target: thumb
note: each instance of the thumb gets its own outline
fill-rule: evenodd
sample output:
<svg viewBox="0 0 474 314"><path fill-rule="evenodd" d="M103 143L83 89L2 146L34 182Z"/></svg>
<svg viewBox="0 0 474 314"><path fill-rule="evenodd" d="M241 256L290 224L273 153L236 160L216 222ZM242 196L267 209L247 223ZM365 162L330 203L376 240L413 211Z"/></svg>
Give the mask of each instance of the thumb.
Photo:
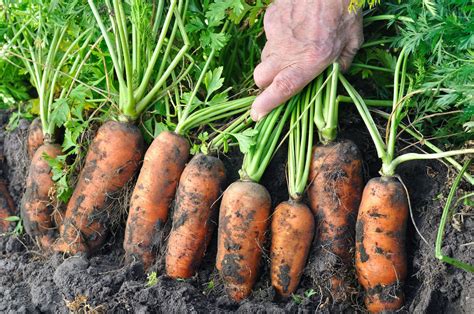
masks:
<svg viewBox="0 0 474 314"><path fill-rule="evenodd" d="M254 121L260 120L272 110L289 99L300 91L307 84L311 81L312 77L308 77L302 74L305 72L294 66L290 66L285 68L277 74L268 88L263 91L255 100L252 106L251 116Z"/></svg>

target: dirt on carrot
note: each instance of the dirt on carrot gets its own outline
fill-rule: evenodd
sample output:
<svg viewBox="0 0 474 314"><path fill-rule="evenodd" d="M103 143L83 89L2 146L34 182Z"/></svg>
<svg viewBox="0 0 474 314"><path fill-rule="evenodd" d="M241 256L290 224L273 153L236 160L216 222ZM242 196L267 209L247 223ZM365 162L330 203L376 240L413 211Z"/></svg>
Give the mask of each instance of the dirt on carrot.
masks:
<svg viewBox="0 0 474 314"><path fill-rule="evenodd" d="M32 159L34 155L34 154L39 147L44 144L44 138L42 126L41 121L42 120L38 117L39 118L35 118L29 126L28 130L27 145L27 150L29 158Z"/></svg>
<svg viewBox="0 0 474 314"><path fill-rule="evenodd" d="M162 231L168 216L169 208L174 197L179 179L189 157L189 144L186 139L172 132L162 132L152 143L145 154L144 161L131 198L130 209L126 225L124 245L127 261L132 262L136 260L141 260L146 268L150 267L154 262L157 251L162 243Z"/></svg>
<svg viewBox="0 0 474 314"><path fill-rule="evenodd" d="M172 229L169 236L166 258L166 274L173 278L190 278L195 274L203 258L216 225L218 202L226 178L224 165L221 160L215 157L199 154L192 158L182 173L176 195Z"/></svg>
<svg viewBox="0 0 474 314"><path fill-rule="evenodd" d="M408 204L404 187L396 178L390 177L372 178L367 184L364 190L357 221L356 234L356 258L355 262L359 283L366 289L365 304L370 313L378 313L388 311L396 311L404 305L404 295L403 288L407 273L407 261L405 244L406 240L406 229L408 214Z"/></svg>
<svg viewBox="0 0 474 314"><path fill-rule="evenodd" d="M313 237L315 224L313 214L309 208L303 203L292 200L279 204L275 209L272 215L271 231L272 235L270 254L271 258L271 277L272 285L281 296L288 297L295 292L299 284L307 259L310 250Z"/></svg>
<svg viewBox="0 0 474 314"><path fill-rule="evenodd" d="M105 241L111 218L114 214L109 206L111 202L110 196L123 188L133 176L138 168L144 152L144 141L139 129L132 124L113 121L108 121L100 127L89 148L83 168L71 199L69 200L62 227L60 229L61 237L56 246L56 250L73 254L80 252L90 253L99 248Z"/></svg>
<svg viewBox="0 0 474 314"><path fill-rule="evenodd" d="M313 148L313 155L309 178L308 196L312 210L316 218L316 230L314 248L315 252L313 256L317 266L314 270L314 281L317 286L323 287L323 291L330 291L334 303L347 303L355 287L350 287L353 281L352 266L354 243L355 224L363 188L362 161L360 153L356 145L347 139L326 145L318 145Z"/></svg>
<svg viewBox="0 0 474 314"><path fill-rule="evenodd" d="M44 158L44 154L51 158L55 158L62 153L61 146L54 144L44 144L38 148L33 156L30 166L28 176L26 180L26 188L21 203L21 214L25 230L43 249L50 249L55 239L56 228L54 226L52 214L54 209L49 196L53 194L54 186L50 164Z"/></svg>
<svg viewBox="0 0 474 314"><path fill-rule="evenodd" d="M239 301L249 296L256 281L262 255L264 236L267 229L271 207L271 198L268 192L262 185L249 181L237 181L230 185L224 193L221 203L219 216L218 249L216 260L216 266L225 282L228 295L232 300Z"/></svg>

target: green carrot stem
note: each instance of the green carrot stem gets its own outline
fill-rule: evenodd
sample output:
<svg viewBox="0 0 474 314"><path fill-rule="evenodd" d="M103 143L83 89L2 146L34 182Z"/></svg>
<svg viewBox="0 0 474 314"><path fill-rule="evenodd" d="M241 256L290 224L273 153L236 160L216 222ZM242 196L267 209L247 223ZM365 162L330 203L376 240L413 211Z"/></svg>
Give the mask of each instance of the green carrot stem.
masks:
<svg viewBox="0 0 474 314"><path fill-rule="evenodd" d="M460 261L450 257L443 254L442 249L442 245L445 228L447 223L448 217L453 199L458 189L459 184L463 174L468 168L472 160L470 160L465 163L460 172L456 178L450 190L449 194L447 198L445 208L444 206L435 244L435 257L442 261L453 265L459 268L463 269L467 271L474 272L474 266Z"/></svg>
<svg viewBox="0 0 474 314"><path fill-rule="evenodd" d="M377 16L373 16L364 18L364 24L367 25L371 23L376 21L395 20L399 20L401 21L414 23L415 21L411 18L403 16L391 15L375 15Z"/></svg>
<svg viewBox="0 0 474 314"><path fill-rule="evenodd" d="M122 75L122 69L120 65L119 60L117 56L117 50L112 43L110 38L98 11L93 1L94 0L88 0L89 5L98 24L107 46L112 62L114 66L117 78L119 82L120 89L126 89L125 81Z"/></svg>
<svg viewBox="0 0 474 314"><path fill-rule="evenodd" d="M338 77L339 71L339 66L338 62L333 64L333 69L331 73L331 82L328 86L329 96L328 100L325 105L327 106L327 114L325 126L320 132L320 138L324 144L335 140L337 136L338 118L338 107L336 99L337 97Z"/></svg>
<svg viewBox="0 0 474 314"><path fill-rule="evenodd" d="M354 63L350 66L357 68L372 70L384 72L393 73L394 71L393 69L381 67L366 64Z"/></svg>
<svg viewBox="0 0 474 314"><path fill-rule="evenodd" d="M260 132L264 133L262 140L257 140L256 145L249 152L245 154L243 163L240 174L242 180L251 180L255 182L259 182L272 157L282 131L284 126L292 111L296 103L297 97L293 97L287 104L279 106L270 113L262 120L257 123L256 129ZM261 129L263 125L265 125L265 129ZM269 123L265 123L268 119Z"/></svg>
<svg viewBox="0 0 474 314"><path fill-rule="evenodd" d="M461 150L456 150L439 153L427 154L410 153L404 154L392 160L390 164L383 163L381 173L381 175L386 176L394 176L396 169L400 164L408 161L417 160L423 160L438 159L460 155L467 154L474 154L474 149L463 149Z"/></svg>
<svg viewBox="0 0 474 314"><path fill-rule="evenodd" d="M171 22L171 20L174 14L177 0L171 0L170 6L167 13L163 26L161 30L159 38L152 55L146 69L142 80L139 86L136 90L134 94L135 99L141 99L145 93L147 87L151 79L155 65L158 59L161 50Z"/></svg>
<svg viewBox="0 0 474 314"><path fill-rule="evenodd" d="M368 106L383 107L391 107L393 103L392 101L388 100L368 99L364 99L364 103ZM354 103L352 98L347 96L339 95L337 97L337 102L342 103Z"/></svg>
<svg viewBox="0 0 474 314"><path fill-rule="evenodd" d="M235 119L221 130L217 130L218 134L213 138L208 147L210 152L216 152L221 151L227 141L227 137L237 133L241 132L246 129L252 124L252 120L250 118L250 111L248 110Z"/></svg>
<svg viewBox="0 0 474 314"><path fill-rule="evenodd" d="M183 121L179 128L177 127L175 132L178 134L183 135L187 133L191 129L204 124L207 124L219 118L224 117L228 117L232 116L237 112L243 112L249 109L255 98L256 97L252 96L247 97L214 105L196 111L190 115L187 119L183 119Z"/></svg>
<svg viewBox="0 0 474 314"><path fill-rule="evenodd" d="M376 148L378 157L385 161L386 155L386 149L385 144L370 113L363 99L360 95L341 73L339 75L339 79L348 93L352 99L362 119L368 130L374 144Z"/></svg>
<svg viewBox="0 0 474 314"><path fill-rule="evenodd" d="M393 103L392 112L389 123L389 128L388 135L386 140L387 146L387 154L386 159L384 162L388 164L393 160L395 153L395 148L397 132L397 129L399 121L399 116L404 102L400 103L399 101L401 97L400 96L405 91L400 88L404 88L404 84L405 80L406 72L402 72L404 68L402 68L406 61L405 62L406 47L404 47L400 53L397 62L395 70L394 80L394 84Z"/></svg>

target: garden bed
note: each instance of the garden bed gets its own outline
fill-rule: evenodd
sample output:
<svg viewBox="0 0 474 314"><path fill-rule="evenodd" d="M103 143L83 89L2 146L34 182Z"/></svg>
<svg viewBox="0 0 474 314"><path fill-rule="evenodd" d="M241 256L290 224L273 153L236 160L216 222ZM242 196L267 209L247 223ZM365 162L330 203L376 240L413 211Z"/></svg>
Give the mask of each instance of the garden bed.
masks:
<svg viewBox="0 0 474 314"><path fill-rule="evenodd" d="M296 295L288 300L282 300L277 297L269 281L268 256L264 255L261 275L250 298L239 304L232 302L226 295L215 267L216 240L214 236L200 271L191 280L175 281L164 276L164 261L161 255L151 270L157 273L156 283L149 280L138 262L125 267L123 246L123 224L109 236L106 246L90 258L83 256L65 257L58 254L46 256L35 247L27 235L19 236L1 236L0 241L0 312L22 312L26 313L79 311L88 312L196 312L200 313L219 312L344 312L364 311L361 290L354 291L350 304L343 308L333 306L328 299L322 298L320 288L314 284L312 273L317 256L311 255ZM402 310L411 313L474 313L474 284L472 274L442 263L434 258L434 244L445 197L455 174L439 161L409 162L401 166L398 171L407 186L411 199L414 219L421 233L430 244L425 244L410 221L407 236L408 268L409 274L405 287L406 305ZM10 182L9 189L17 204L23 191L27 167L26 149L24 145L28 122L23 119L17 129L10 133L1 132L0 139L8 167L3 172ZM354 140L361 149L365 162L365 179L376 176L380 165L368 134L360 119L346 108L342 116L340 137ZM447 228L443 248L444 253L468 262L474 260L473 246L461 246L473 238L474 217L466 215L460 233L450 223ZM268 188L274 205L288 198L285 174L286 153L282 147L273 160L262 180L262 184ZM238 178L237 173L241 163L241 155L237 151L222 157L227 169L229 183ZM121 212L127 208L115 208Z"/></svg>

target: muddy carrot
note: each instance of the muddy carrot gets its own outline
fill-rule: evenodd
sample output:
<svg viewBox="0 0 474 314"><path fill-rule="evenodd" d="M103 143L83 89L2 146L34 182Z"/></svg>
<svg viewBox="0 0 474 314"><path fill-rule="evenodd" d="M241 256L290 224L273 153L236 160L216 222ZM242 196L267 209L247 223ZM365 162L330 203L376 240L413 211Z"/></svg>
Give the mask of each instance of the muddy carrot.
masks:
<svg viewBox="0 0 474 314"><path fill-rule="evenodd" d="M232 299L239 301L247 297L250 293L258 275L258 270L262 253L264 238L268 223L271 207L271 198L267 190L260 184L249 181L239 181L234 183L227 188L221 201L219 223L217 267L225 282L227 292Z"/></svg>
<svg viewBox="0 0 474 314"><path fill-rule="evenodd" d="M99 248L106 239L110 215L108 211L107 206L110 201L110 196L122 188L125 184L131 178L138 168L144 152L144 141L139 129L132 124L124 122L108 121L100 127L89 148L86 158L84 167L81 171L79 179L72 196L69 200L62 227L60 229L61 238L57 245L56 250L73 254L79 252L91 252Z"/></svg>
<svg viewBox="0 0 474 314"><path fill-rule="evenodd" d="M9 217L13 216L15 212L15 207L14 202L8 190L7 182L0 179L0 233L6 233L11 231L12 225L9 221L5 220Z"/></svg>
<svg viewBox="0 0 474 314"><path fill-rule="evenodd" d="M197 110L191 114L176 128L175 132L162 132L154 140L147 151L143 165L132 195L129 214L126 227L124 246L127 261L141 260L146 268L150 267L154 261L158 249L162 244L162 235L163 227L168 217L169 208L175 195L177 186L189 156L190 145L184 136L193 128L227 117L247 111L255 97L247 97L231 101L227 101ZM206 205L211 200L203 198L199 202Z"/></svg>
<svg viewBox="0 0 474 314"><path fill-rule="evenodd" d="M218 250L216 260L216 266L224 282L229 297L235 301L240 301L249 295L258 277L265 235L269 221L269 217L271 206L271 199L267 189L258 183L273 155L283 128L294 106L294 101L289 103L276 109L255 126L258 134L255 139L256 144L245 153L242 168L240 172L241 180L233 183L225 191L220 206L218 236Z"/></svg>
<svg viewBox="0 0 474 314"><path fill-rule="evenodd" d="M351 279L351 273L354 243L355 224L363 188L362 161L360 153L357 147L353 142L346 140L340 140L323 145L316 145L313 149L312 160L309 181L308 196L311 208L316 218L317 226L314 259L317 266L315 271L318 271L319 282L328 286L334 300L339 301L347 300Z"/></svg>
<svg viewBox="0 0 474 314"><path fill-rule="evenodd" d="M173 278L188 278L193 276L199 266L212 234L213 228L215 224L212 219L216 218L217 200L222 190L225 179L225 169L223 163L218 158L201 154L199 154L192 158L181 175L180 181L176 196L176 204L173 216L173 223L168 242L168 247L166 257L166 271L167 275Z"/></svg>
<svg viewBox="0 0 474 314"><path fill-rule="evenodd" d="M53 207L51 203L50 196L53 192L54 186L54 182L52 179L51 167L43 156L46 155L51 158L54 158L61 154L61 146L54 144L44 144L37 149L33 156L30 166L26 183L25 191L21 201L21 213L25 230L42 248L49 249L54 240L54 236L55 232L52 217Z"/></svg>
<svg viewBox="0 0 474 314"><path fill-rule="evenodd" d="M323 287L323 291L327 291L334 302L341 303L349 300L350 286L352 279L352 264L355 230L355 222L362 192L363 184L361 155L356 145L348 140L337 139L338 115L338 107L336 100L339 68L339 64L335 64L324 73L319 76L314 82L313 97L316 103L315 107L315 123L321 143L314 145L312 152L309 179L309 184L307 192L310 205L316 219L316 228L312 267L313 279L317 285Z"/></svg>
<svg viewBox="0 0 474 314"><path fill-rule="evenodd" d="M28 156L32 159L35 152L44 142L43 128L42 127L40 118L37 118L33 120L28 129L27 144L27 148Z"/></svg>
<svg viewBox="0 0 474 314"><path fill-rule="evenodd" d="M369 181L364 190L357 220L356 245L356 265L359 281L366 291L365 303L369 312L376 313L387 311L394 311L402 307L404 303L403 285L407 274L405 243L405 235L408 212L408 204L404 188L396 178L386 177L379 177Z"/></svg>
<svg viewBox="0 0 474 314"><path fill-rule="evenodd" d="M301 201L307 184L311 159L311 151L313 140L313 129L314 103L311 99L313 89L310 85L297 98L297 104L292 113L290 126L287 175L290 200L279 204L275 209L272 216L271 231L272 236L270 253L271 263L271 282L278 294L284 297L289 297L297 288L306 263L314 233L314 218L310 209Z"/></svg>
<svg viewBox="0 0 474 314"><path fill-rule="evenodd" d="M124 245L127 260L131 261L135 259L141 260L147 269L153 263L157 250L161 244L163 227L167 219L170 205L174 197L179 179L189 157L189 144L186 139L172 132L165 131L159 134L148 149L145 155L143 164L131 198L130 209L126 227Z"/></svg>
<svg viewBox="0 0 474 314"><path fill-rule="evenodd" d="M217 213L220 198L226 179L225 169L222 161L212 155L224 150L224 146L228 143L229 134L242 131L249 126L249 113L248 111L230 123L222 128L213 139L205 150L206 154L201 153L192 158L185 168L181 176L175 199L175 204L172 229L169 236L166 257L166 274L173 278L188 278L194 275L198 268L204 255L216 225Z"/></svg>
<svg viewBox="0 0 474 314"><path fill-rule="evenodd" d="M339 78L354 103L368 130L377 151L378 156L383 163L380 171L381 177L370 180L364 190L359 210L356 229L356 269L359 282L366 290L365 303L370 313L377 313L391 311L398 311L404 304L403 284L407 274L405 243L405 234L408 210L408 197L405 189L396 174L397 167L402 163L413 160L439 159L464 154L474 154L474 149L467 149L427 154L408 153L396 156L395 151L399 124L406 112L409 91L406 87L406 67L408 54L405 46L401 51L395 67L393 99L392 109L385 142L379 131L364 100L349 82L339 73Z"/></svg>

